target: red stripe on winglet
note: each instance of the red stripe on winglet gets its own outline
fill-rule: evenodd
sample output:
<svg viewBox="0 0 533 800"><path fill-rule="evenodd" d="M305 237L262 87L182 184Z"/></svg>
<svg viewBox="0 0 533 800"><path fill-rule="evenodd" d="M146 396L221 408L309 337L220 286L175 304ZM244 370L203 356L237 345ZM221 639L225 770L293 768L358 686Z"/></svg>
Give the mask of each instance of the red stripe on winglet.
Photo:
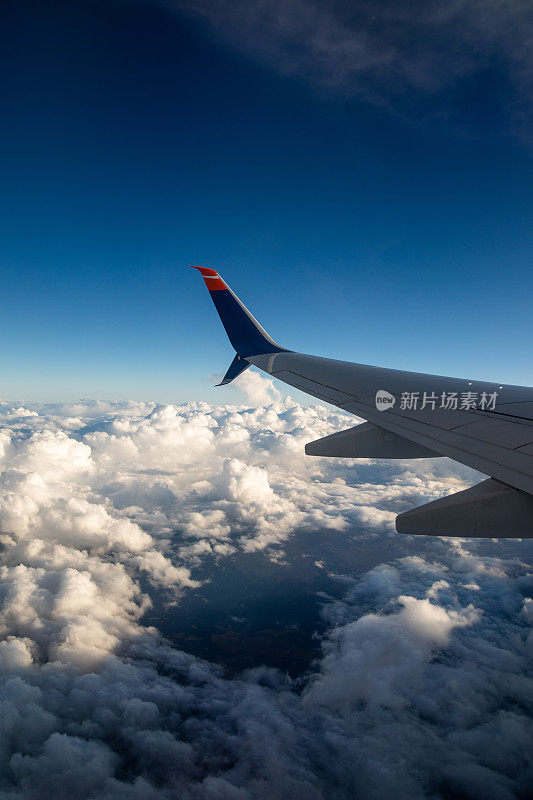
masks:
<svg viewBox="0 0 533 800"><path fill-rule="evenodd" d="M216 270L210 268L198 266L191 265L192 268L196 269L204 276L215 276L218 274Z"/></svg>
<svg viewBox="0 0 533 800"><path fill-rule="evenodd" d="M209 291L215 291L227 289L227 288L223 281L219 277L215 278L209 278L207 275L204 279L206 285Z"/></svg>
<svg viewBox="0 0 533 800"><path fill-rule="evenodd" d="M227 287L219 276L216 270L204 267L200 267L191 265L195 269L199 270L203 277L206 285L209 291L218 291L227 289Z"/></svg>

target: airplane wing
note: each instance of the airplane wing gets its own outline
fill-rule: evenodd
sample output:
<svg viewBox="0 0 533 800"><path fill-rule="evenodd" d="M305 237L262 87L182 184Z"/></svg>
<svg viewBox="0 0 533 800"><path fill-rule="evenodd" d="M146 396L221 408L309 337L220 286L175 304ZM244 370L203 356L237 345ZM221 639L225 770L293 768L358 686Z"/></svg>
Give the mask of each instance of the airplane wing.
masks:
<svg viewBox="0 0 533 800"><path fill-rule="evenodd" d="M395 521L398 533L499 538L533 538L533 388L409 372L328 359L294 352L278 345L263 329L215 270L196 266L203 276L236 355L221 384L227 384L252 364L284 382L368 421L306 445L305 454L332 457L413 458L446 456L490 476L474 487L429 503L399 515Z"/></svg>

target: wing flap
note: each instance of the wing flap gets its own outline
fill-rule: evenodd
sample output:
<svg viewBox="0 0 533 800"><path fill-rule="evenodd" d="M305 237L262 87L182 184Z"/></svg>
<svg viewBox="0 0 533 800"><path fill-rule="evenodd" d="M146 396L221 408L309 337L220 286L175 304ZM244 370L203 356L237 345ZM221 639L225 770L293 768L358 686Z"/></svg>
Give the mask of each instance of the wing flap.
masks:
<svg viewBox="0 0 533 800"><path fill-rule="evenodd" d="M508 449L516 449L533 443L533 425L529 422L512 421L490 417L489 417L454 428L456 433L505 447Z"/></svg>

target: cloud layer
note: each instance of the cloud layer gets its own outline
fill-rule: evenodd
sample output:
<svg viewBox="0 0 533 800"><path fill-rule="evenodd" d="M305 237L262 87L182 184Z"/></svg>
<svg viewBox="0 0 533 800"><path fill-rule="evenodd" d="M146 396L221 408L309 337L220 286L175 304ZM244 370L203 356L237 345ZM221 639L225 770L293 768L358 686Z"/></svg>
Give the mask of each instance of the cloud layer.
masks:
<svg viewBox="0 0 533 800"><path fill-rule="evenodd" d="M71 406L2 405L0 503L1 558L0 669L0 792L3 798L165 798L243 800L250 798L450 798L526 798L531 782L533 680L531 675L533 600L530 542L491 543L402 538L400 556L365 573L332 576L343 587L340 600L324 596L322 656L303 679L293 682L280 672L259 665L230 681L218 667L174 648L142 620L152 591L165 592L171 605L199 585L198 565L254 551L282 567L285 543L305 529L345 532L346 547L364 549L376 538L397 542L392 520L399 510L475 482L475 473L444 460L396 463L334 461L303 458L303 443L351 424L348 417L320 406L304 407L280 395L272 384L251 373L240 381L259 407L81 402Z"/></svg>

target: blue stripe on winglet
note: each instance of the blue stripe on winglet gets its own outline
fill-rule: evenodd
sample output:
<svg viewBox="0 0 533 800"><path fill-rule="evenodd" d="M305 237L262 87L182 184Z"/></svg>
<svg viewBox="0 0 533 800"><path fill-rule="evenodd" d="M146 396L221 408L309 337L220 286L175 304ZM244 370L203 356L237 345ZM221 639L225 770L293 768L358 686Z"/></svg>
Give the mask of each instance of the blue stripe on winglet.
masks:
<svg viewBox="0 0 533 800"><path fill-rule="evenodd" d="M209 292L223 324L231 344L240 356L244 357L268 353L285 351L274 342L229 289L223 289Z"/></svg>

